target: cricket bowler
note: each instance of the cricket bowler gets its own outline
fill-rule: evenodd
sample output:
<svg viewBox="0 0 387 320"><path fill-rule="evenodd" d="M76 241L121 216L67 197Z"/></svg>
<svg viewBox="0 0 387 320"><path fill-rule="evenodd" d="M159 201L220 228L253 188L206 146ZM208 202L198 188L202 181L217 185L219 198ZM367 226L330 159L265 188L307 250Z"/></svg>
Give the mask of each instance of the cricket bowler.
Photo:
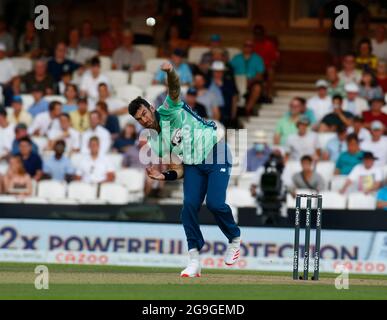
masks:
<svg viewBox="0 0 387 320"><path fill-rule="evenodd" d="M224 141L217 142L216 124L205 120L200 117L185 103L180 98L181 88L179 78L171 63L164 63L160 69L167 74L168 88L168 95L164 103L157 109L140 96L129 104L129 112L144 128L152 130L158 133L148 138L148 143L155 154L162 159L168 152L170 157L177 156L182 162L168 164L168 171L162 172L152 166L146 169L148 176L154 180L171 181L184 178L184 202L181 217L188 243L189 257L189 264L181 273L181 277L187 277L192 278L201 276L201 267L199 254L204 244L204 239L199 226L198 215L205 197L207 207L213 214L217 224L229 242L224 259L225 265L232 266L237 262L240 256L240 230L234 220L231 209L225 202L232 164L231 155L227 145Z"/></svg>

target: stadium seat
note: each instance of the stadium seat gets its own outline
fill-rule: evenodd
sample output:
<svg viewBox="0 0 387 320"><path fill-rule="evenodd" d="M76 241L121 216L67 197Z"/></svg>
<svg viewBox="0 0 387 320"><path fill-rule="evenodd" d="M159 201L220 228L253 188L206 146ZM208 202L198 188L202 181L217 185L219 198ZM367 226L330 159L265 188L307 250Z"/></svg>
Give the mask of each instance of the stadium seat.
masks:
<svg viewBox="0 0 387 320"><path fill-rule="evenodd" d="M66 206L71 205L78 205L79 203L78 201L71 199L65 198L67 199L52 199L54 200L49 199L49 203L57 205L62 205Z"/></svg>
<svg viewBox="0 0 387 320"><path fill-rule="evenodd" d="M283 172L282 179L283 177L283 181L286 186L291 186L292 184L292 179L294 175L295 174L301 171L302 169L301 165L299 161L288 161Z"/></svg>
<svg viewBox="0 0 387 320"><path fill-rule="evenodd" d="M387 166L384 166L383 169L383 174L384 182L387 182Z"/></svg>
<svg viewBox="0 0 387 320"><path fill-rule="evenodd" d="M328 209L345 210L347 206L347 197L337 192L329 191L324 191L320 193L323 197L323 207L324 209Z"/></svg>
<svg viewBox="0 0 387 320"><path fill-rule="evenodd" d="M23 94L19 95L21 96L23 104L23 108L26 110L28 110L34 102L34 99L32 95L30 94Z"/></svg>
<svg viewBox="0 0 387 320"><path fill-rule="evenodd" d="M347 179L347 176L340 175L338 176L333 176L330 182L330 190L332 191L336 191L336 192L340 191L343 187Z"/></svg>
<svg viewBox="0 0 387 320"><path fill-rule="evenodd" d="M123 185L126 188L130 195L131 200L138 201L142 201L144 197L145 175L145 170L137 169L124 169L117 172L116 177L116 183Z"/></svg>
<svg viewBox="0 0 387 320"><path fill-rule="evenodd" d="M229 58L231 61L234 57L242 52L241 49L233 47L230 47L226 48L228 52L229 56Z"/></svg>
<svg viewBox="0 0 387 320"><path fill-rule="evenodd" d="M112 70L112 61L111 57L105 56L101 56L99 57L101 64L101 69L102 73L104 73L108 71Z"/></svg>
<svg viewBox="0 0 387 320"><path fill-rule="evenodd" d="M329 183L331 180L334 174L335 168L335 163L330 161L320 161L322 162L318 162L316 166L316 171L324 180L326 184L326 189L330 188L329 187Z"/></svg>
<svg viewBox="0 0 387 320"><path fill-rule="evenodd" d="M42 154L47 147L48 145L48 139L46 137L42 137L34 136L33 138L32 136L32 141L36 144L39 150L39 154Z"/></svg>
<svg viewBox="0 0 387 320"><path fill-rule="evenodd" d="M242 188L236 187L232 187L228 188L227 193L226 202L231 206L240 208L243 207L256 207L256 203L255 198L251 196L250 191Z"/></svg>
<svg viewBox="0 0 387 320"><path fill-rule="evenodd" d="M33 63L31 59L23 57L14 57L10 59L15 67L15 68L18 75L23 75L33 70Z"/></svg>
<svg viewBox="0 0 387 320"><path fill-rule="evenodd" d="M111 85L115 91L120 87L128 84L129 82L129 73L124 71L118 70L113 70L105 72L106 78L107 76L109 80Z"/></svg>
<svg viewBox="0 0 387 320"><path fill-rule="evenodd" d="M158 51L157 47L150 45L134 45L135 49L139 50L142 54L144 61L148 61L149 59L153 59L157 57L157 51Z"/></svg>
<svg viewBox="0 0 387 320"><path fill-rule="evenodd" d="M56 181L50 181L52 180L48 181L42 181L38 183L38 188L37 196L40 198L45 198L49 200L50 201L58 199L62 199L66 198L66 190L67 185L64 183Z"/></svg>
<svg viewBox="0 0 387 320"><path fill-rule="evenodd" d="M375 196L373 195L366 195L362 193L350 193L348 197L348 209L351 210L375 210L377 206L377 202Z"/></svg>
<svg viewBox="0 0 387 320"><path fill-rule="evenodd" d="M242 75L243 76L238 75L240 76L235 76L236 85L239 92L239 99L238 106L244 106L246 102L244 96L247 91L247 77Z"/></svg>
<svg viewBox="0 0 387 320"><path fill-rule="evenodd" d="M137 125L137 123L135 119L129 114L124 114L126 115L122 115L118 116L118 117L120 128L123 128L129 123Z"/></svg>
<svg viewBox="0 0 387 320"><path fill-rule="evenodd" d="M160 58L156 58L154 59L150 59L146 61L146 71L150 73L155 74L160 68L163 63L168 62L168 59Z"/></svg>
<svg viewBox="0 0 387 320"><path fill-rule="evenodd" d="M119 171L122 167L123 157L123 155L118 153L110 153L106 156L109 162L111 162L115 169L115 171Z"/></svg>
<svg viewBox="0 0 387 320"><path fill-rule="evenodd" d="M68 199L78 201L81 203L87 203L94 200L97 200L98 186L96 185L86 183L78 181L73 181L75 182L71 182L68 186Z"/></svg>
<svg viewBox="0 0 387 320"><path fill-rule="evenodd" d="M194 64L199 64L201 60L202 55L210 50L209 49L208 47L191 47L188 52L188 62Z"/></svg>
<svg viewBox="0 0 387 320"><path fill-rule="evenodd" d="M9 203L21 203L22 201L21 199L16 197L17 196L4 195L0 195L0 203L4 204Z"/></svg>
<svg viewBox="0 0 387 320"><path fill-rule="evenodd" d="M257 176L256 172L244 172L238 177L237 182L238 187L241 188L249 190L251 185L253 184L257 184Z"/></svg>
<svg viewBox="0 0 387 320"><path fill-rule="evenodd" d="M6 174L6 173L8 170L8 163L5 161L1 161L0 164L0 175L2 175Z"/></svg>
<svg viewBox="0 0 387 320"><path fill-rule="evenodd" d="M82 160L84 155L80 153L74 153L72 154L70 159L72 164L75 169L78 169L79 167L79 165L81 161Z"/></svg>
<svg viewBox="0 0 387 320"><path fill-rule="evenodd" d="M121 86L116 89L116 91L117 97L126 101L128 101L128 103L139 96L142 96L143 92L142 89L136 86L130 85L124 85L126 86Z"/></svg>
<svg viewBox="0 0 387 320"><path fill-rule="evenodd" d="M50 202L47 199L38 197L29 197L24 199L23 198L23 203L26 204L36 204L38 205L43 204L47 204Z"/></svg>
<svg viewBox="0 0 387 320"><path fill-rule="evenodd" d="M320 148L323 150L325 150L327 145L330 140L336 136L336 134L334 133L319 133L318 136Z"/></svg>
<svg viewBox="0 0 387 320"><path fill-rule="evenodd" d="M124 205L129 203L129 194L126 188L123 186L119 184L111 183L106 183L101 185L100 191L100 195L99 199L105 201L110 204L119 205Z"/></svg>
<svg viewBox="0 0 387 320"><path fill-rule="evenodd" d="M58 95L51 95L49 96L45 96L45 100L47 100L50 104L50 102L57 101L63 104L67 103L66 102L66 98L64 96Z"/></svg>
<svg viewBox="0 0 387 320"><path fill-rule="evenodd" d="M131 76L131 84L137 86L143 90L152 85L152 81L154 77L154 76L152 73L144 71L140 71L136 72L133 72Z"/></svg>

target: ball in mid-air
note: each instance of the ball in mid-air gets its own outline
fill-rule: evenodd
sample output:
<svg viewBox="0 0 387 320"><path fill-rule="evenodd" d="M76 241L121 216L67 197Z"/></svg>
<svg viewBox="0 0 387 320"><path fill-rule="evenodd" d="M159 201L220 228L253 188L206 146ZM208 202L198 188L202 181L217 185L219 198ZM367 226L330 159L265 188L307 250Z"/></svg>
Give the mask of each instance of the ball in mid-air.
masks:
<svg viewBox="0 0 387 320"><path fill-rule="evenodd" d="M153 27L154 25L155 27L156 22L155 18L151 17L147 18L146 22L147 26Z"/></svg>

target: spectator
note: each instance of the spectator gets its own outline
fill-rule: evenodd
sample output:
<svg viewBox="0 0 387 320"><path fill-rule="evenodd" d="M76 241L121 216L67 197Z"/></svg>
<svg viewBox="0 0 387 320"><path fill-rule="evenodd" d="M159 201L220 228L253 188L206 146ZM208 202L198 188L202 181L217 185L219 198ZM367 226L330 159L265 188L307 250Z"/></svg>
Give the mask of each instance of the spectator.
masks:
<svg viewBox="0 0 387 320"><path fill-rule="evenodd" d="M354 185L354 191L361 192L366 194L370 194L376 192L382 185L383 175L382 170L375 165L375 161L377 158L370 152L365 152L362 158L362 163L355 166L349 175L347 180L340 193L344 194L349 191L350 187Z"/></svg>
<svg viewBox="0 0 387 320"><path fill-rule="evenodd" d="M109 85L109 79L105 75L101 73L101 67L100 60L97 56L91 60L90 66L90 70L85 72L82 78L80 86L81 96L87 96L89 101L89 105L93 105L97 102L98 96L98 88L99 84L104 83Z"/></svg>
<svg viewBox="0 0 387 320"><path fill-rule="evenodd" d="M386 33L386 29L384 25L377 25L376 27L375 34L375 38L371 39L371 43L373 50L374 55L380 60L387 60L387 44Z"/></svg>
<svg viewBox="0 0 387 320"><path fill-rule="evenodd" d="M219 100L223 102L219 106L221 109L221 122L227 127L236 126L236 122L238 102L239 94L234 80L229 78L225 77L226 65L221 61L215 61L211 68L213 75L209 88L210 91L214 92L218 92L222 95Z"/></svg>
<svg viewBox="0 0 387 320"><path fill-rule="evenodd" d="M319 130L321 132L336 132L338 127L347 127L352 125L352 121L354 116L352 113L343 110L343 98L339 95L335 95L332 100L333 106L333 112L327 115L322 119Z"/></svg>
<svg viewBox="0 0 387 320"><path fill-rule="evenodd" d="M185 101L191 109L195 112L201 117L205 119L208 119L208 116L206 111L206 107L202 104L197 101L197 90L194 88L192 87L188 89L186 96Z"/></svg>
<svg viewBox="0 0 387 320"><path fill-rule="evenodd" d="M70 114L72 112L76 111L78 108L77 104L78 102L79 97L78 87L74 84L68 84L65 89L64 96L66 99L66 103L63 105L62 112Z"/></svg>
<svg viewBox="0 0 387 320"><path fill-rule="evenodd" d="M67 72L73 73L75 71L81 66L73 61L66 58L67 48L66 44L63 42L59 42L56 47L54 57L50 58L47 65L48 69L48 73L49 73L57 84L60 80L61 82L62 75Z"/></svg>
<svg viewBox="0 0 387 320"><path fill-rule="evenodd" d="M39 155L38 154L33 152L32 149L32 142L27 136L26 138L22 138L19 142L20 156L22 160L27 173L36 181L40 181L43 175L42 168L42 161Z"/></svg>
<svg viewBox="0 0 387 320"><path fill-rule="evenodd" d="M76 173L76 179L87 183L100 184L107 182L114 182L115 179L114 168L112 164L109 159L102 155L100 148L100 140L94 136L89 139L88 146L88 151L84 155L79 165L79 168Z"/></svg>
<svg viewBox="0 0 387 320"><path fill-rule="evenodd" d="M30 114L26 111L24 110L22 98L19 96L14 96L12 100L12 104L11 106L13 111L12 112L8 112L8 119L9 123L16 125L22 123L26 124L28 127L32 122L32 118Z"/></svg>
<svg viewBox="0 0 387 320"><path fill-rule="evenodd" d="M28 108L28 112L30 113L33 118L37 117L39 114L47 112L49 108L49 102L45 99L44 90L43 88L39 86L35 86L32 90L31 94L32 94L34 101L32 105Z"/></svg>
<svg viewBox="0 0 387 320"><path fill-rule="evenodd" d="M176 49L173 53L171 57L171 62L178 74L182 85L191 85L193 81L193 78L191 70L188 64L184 63L183 60L184 56L184 52L180 49ZM166 82L166 73L160 70L156 73L154 83L157 84L165 84Z"/></svg>
<svg viewBox="0 0 387 320"><path fill-rule="evenodd" d="M54 101L50 103L48 112L41 113L33 120L32 124L29 128L29 134L33 136L46 136L50 130L60 130L59 116L62 112L62 107L61 103L57 101Z"/></svg>
<svg viewBox="0 0 387 320"><path fill-rule="evenodd" d="M84 154L88 154L90 145L89 144L91 137L97 137L99 141L98 142L98 148L100 152L100 155L104 155L108 153L110 149L111 145L111 137L109 131L102 126L102 122L101 115L96 110L90 114L90 128L83 133L82 137L81 152Z"/></svg>
<svg viewBox="0 0 387 320"><path fill-rule="evenodd" d="M97 51L99 50L99 40L93 33L93 28L91 23L89 20L85 20L82 25L82 31L81 29L82 37L81 35L80 45L83 47L91 49Z"/></svg>
<svg viewBox="0 0 387 320"><path fill-rule="evenodd" d="M133 43L134 41L134 36L131 30L124 30L122 37L122 43L120 47L114 51L112 58L113 65L113 69L117 69L131 72L143 70L145 65L142 53L134 47Z"/></svg>
<svg viewBox="0 0 387 320"><path fill-rule="evenodd" d="M268 139L266 133L263 131L256 131L254 134L254 146L247 151L246 162L246 172L256 172L260 168L264 166L270 158L271 150L268 144Z"/></svg>
<svg viewBox="0 0 387 320"><path fill-rule="evenodd" d="M48 179L52 179L58 181L63 181L70 182L74 178L75 170L69 158L64 155L66 148L66 144L64 140L59 140L54 143L53 149L55 154L43 162L43 168L44 178Z"/></svg>
<svg viewBox="0 0 387 320"><path fill-rule="evenodd" d="M336 163L339 157L342 153L347 151L347 131L345 127L338 127L337 130L337 135L328 141L324 152L323 153L323 160L327 161L328 160L332 161Z"/></svg>
<svg viewBox="0 0 387 320"><path fill-rule="evenodd" d="M13 36L8 32L7 31L7 27L5 22L4 19L0 18L0 43L4 44L5 47L4 50L5 51L7 56L11 56L14 52L14 46L15 42Z"/></svg>
<svg viewBox="0 0 387 320"><path fill-rule="evenodd" d="M376 77L371 72L365 71L364 73L363 71L362 79L359 92L360 97L364 98L365 100L370 101L373 99L382 97L383 96L383 92L381 88L378 84Z"/></svg>
<svg viewBox="0 0 387 320"><path fill-rule="evenodd" d="M40 49L40 40L35 28L34 23L34 21L30 20L29 19L26 23L25 27L25 31L21 36L19 39L18 44L18 53L23 56L25 56L31 58L35 58L39 56L41 50Z"/></svg>
<svg viewBox="0 0 387 320"><path fill-rule="evenodd" d="M53 150L55 145L56 145L57 141L64 141L67 148L66 152L70 154L74 153L79 152L80 148L80 133L71 127L71 122L70 117L67 113L62 113L59 117L59 121L60 125L59 129L57 128L53 128L48 132L47 136L49 140L48 146L49 150Z"/></svg>
<svg viewBox="0 0 387 320"><path fill-rule="evenodd" d="M294 99L296 99L300 102L301 106L301 115L305 117L309 120L310 124L315 125L316 123L316 119L313 111L307 108L307 100L301 97L297 97Z"/></svg>
<svg viewBox="0 0 387 320"><path fill-rule="evenodd" d="M29 93L33 91L35 87L40 87L46 95L50 95L54 94L55 88L55 84L54 80L51 75L47 73L47 62L44 60L37 60L34 65L34 70L28 73L22 77L21 82L21 92L25 93Z"/></svg>
<svg viewBox="0 0 387 320"><path fill-rule="evenodd" d="M217 34L213 34L212 36L211 34L210 42L209 46L210 50L204 53L201 58L199 65L199 70L205 74L207 74L211 67L214 61L216 61L215 56L221 55L223 59L221 60L225 62L229 61L229 56L228 51L224 48L222 44L222 40L221 36Z"/></svg>
<svg viewBox="0 0 387 320"><path fill-rule="evenodd" d="M12 144L14 140L15 136L15 126L14 124L10 124L8 120L7 119L7 113L6 109L2 108L0 108L0 160L4 159L4 158L10 154L12 148Z"/></svg>
<svg viewBox="0 0 387 320"><path fill-rule="evenodd" d="M106 83L100 83L98 87L98 101L100 102L104 102L107 104L108 108L110 114L119 115L126 115L128 111L127 108L122 100L112 97L108 86Z"/></svg>
<svg viewBox="0 0 387 320"><path fill-rule="evenodd" d="M12 144L12 155L16 155L20 153L20 150L19 145L21 140L27 138L29 139L28 130L26 125L22 123L15 126L15 139ZM37 145L31 141L32 145L32 152L37 154L39 151Z"/></svg>
<svg viewBox="0 0 387 320"><path fill-rule="evenodd" d="M208 115L209 119L220 120L221 116L220 109L220 105L221 101L219 101L219 97L212 92L208 90L205 85L207 83L203 74L196 74L194 78L194 87L197 91L197 97L196 101L201 104L205 106L207 115Z"/></svg>
<svg viewBox="0 0 387 320"><path fill-rule="evenodd" d="M323 118L328 114L332 112L332 98L328 94L328 87L329 85L327 81L323 80L319 80L316 82L317 94L308 100L307 104L307 108L313 112L315 118L317 123L320 123Z"/></svg>
<svg viewBox="0 0 387 320"><path fill-rule="evenodd" d="M33 188L32 187L32 181L30 175L26 171L22 160L20 156L12 156L9 161L9 167L7 172L3 179L4 185L4 193L10 195L25 197L31 196Z"/></svg>
<svg viewBox="0 0 387 320"><path fill-rule="evenodd" d="M370 102L370 106L371 106L369 111L363 112L363 116L366 128L370 129L371 125L374 121L378 121L382 123L385 126L387 126L387 114L383 113L382 109L385 104L384 98L376 98L371 101Z"/></svg>
<svg viewBox="0 0 387 320"><path fill-rule="evenodd" d="M177 49L182 49L185 53L187 52L190 45L190 41L185 39L181 38L180 31L177 25L171 25L169 29L166 34L165 39L163 46L163 47L160 48L160 56L164 57L168 57Z"/></svg>
<svg viewBox="0 0 387 320"><path fill-rule="evenodd" d="M296 194L296 189L306 189L313 190L317 192L321 192L321 191L325 190L325 184L324 180L318 173L314 171L313 164L313 157L305 155L299 160L301 161L302 171L296 174L292 177L293 187L293 191L292 193Z"/></svg>
<svg viewBox="0 0 387 320"><path fill-rule="evenodd" d="M76 28L72 28L74 29L70 30L69 37L69 44L67 48L66 58L80 65L84 65L92 58L99 54L98 53L97 51L89 48L83 47L80 42L80 33L78 29Z"/></svg>
<svg viewBox="0 0 387 320"><path fill-rule="evenodd" d="M291 102L289 108L290 106L290 112L287 112L277 123L275 131L274 142L275 145L280 145L285 146L289 135L297 133L297 128L296 124L300 118L302 107L302 102L298 98L294 98Z"/></svg>
<svg viewBox="0 0 387 320"><path fill-rule="evenodd" d="M4 97L4 102L7 107L10 103L12 98L13 92L12 87L17 75L15 67L11 60L6 56L6 45L0 41L0 71L1 69L0 76L0 86L2 89ZM0 39L1 37L1 19L0 21Z"/></svg>
<svg viewBox="0 0 387 320"><path fill-rule="evenodd" d="M121 132L120 136L116 139L113 145L113 150L120 153L126 153L130 147L134 146L136 142L137 138L137 134L136 127L134 124L127 124Z"/></svg>
<svg viewBox="0 0 387 320"><path fill-rule="evenodd" d="M359 89L358 85L354 83L350 83L345 86L345 89L347 98L345 100L344 98L343 106L343 110L351 113L358 116L361 116L364 111L368 110L368 104L366 100L360 97L359 96Z"/></svg>
<svg viewBox="0 0 387 320"><path fill-rule="evenodd" d="M371 139L361 142L361 149L365 151L373 153L376 157L375 166L380 167L384 167L387 163L387 137L384 136L385 125L379 121L373 121L371 125Z"/></svg>
<svg viewBox="0 0 387 320"><path fill-rule="evenodd" d="M61 80L57 85L57 93L60 95L64 95L65 93L66 87L71 84L74 84L73 79L72 81L73 77L72 73L68 72L64 72L62 75Z"/></svg>
<svg viewBox="0 0 387 320"><path fill-rule="evenodd" d="M336 163L336 167L335 172L336 175L348 175L356 165L360 164L363 158L364 152L360 150L359 141L358 137L354 134L350 134L347 138L347 151L341 153Z"/></svg>
<svg viewBox="0 0 387 320"><path fill-rule="evenodd" d="M100 39L100 54L106 56L112 56L113 52L118 48L122 41L122 24L120 18L117 16L112 16L110 19L109 23L109 27L108 31L103 34Z"/></svg>
<svg viewBox="0 0 387 320"><path fill-rule="evenodd" d="M342 66L343 69L339 72L339 77L341 82L342 82L346 85L352 83L360 84L362 74L360 70L356 69L356 57L354 54L350 53L344 56Z"/></svg>
<svg viewBox="0 0 387 320"><path fill-rule="evenodd" d="M359 141L363 142L371 139L371 135L368 129L365 128L364 118L357 116L355 116L353 120L353 125L347 129L347 133L350 134L354 133L358 136L359 140Z"/></svg>
<svg viewBox="0 0 387 320"><path fill-rule="evenodd" d="M309 132L308 130L310 123L308 118L301 116L297 122L297 133L289 135L286 144L286 154L285 161L292 160L299 161L304 155L312 155L315 160L319 159L321 154L320 149L318 137L314 132Z"/></svg>
<svg viewBox="0 0 387 320"><path fill-rule="evenodd" d="M247 100L246 109L247 115L251 115L254 111L254 107L258 101L261 96L262 91L263 87L263 76L265 72L265 67L264 62L261 57L254 53L254 43L251 41L246 41L244 45L243 52L232 59L231 64L234 70L235 76L246 76L248 83L248 96Z"/></svg>
<svg viewBox="0 0 387 320"><path fill-rule="evenodd" d="M377 194L377 208L380 209L387 210L387 185L386 185L380 189Z"/></svg>
<svg viewBox="0 0 387 320"><path fill-rule="evenodd" d="M90 128L90 115L88 111L88 102L87 98L80 98L78 101L78 108L77 110L70 113L71 123L73 128L79 132L83 133L84 132Z"/></svg>
<svg viewBox="0 0 387 320"><path fill-rule="evenodd" d="M339 95L344 98L346 95L345 87L345 83L340 79L337 68L333 65L331 65L327 67L326 72L326 76L329 84L328 93L331 97L338 95Z"/></svg>
<svg viewBox="0 0 387 320"><path fill-rule="evenodd" d="M357 67L362 70L365 71L371 72L376 70L378 59L377 57L373 55L373 51L372 47L371 42L368 38L361 40L358 47L358 55L356 59Z"/></svg>
<svg viewBox="0 0 387 320"><path fill-rule="evenodd" d="M382 60L379 60L377 67L376 79L378 84L381 88L383 90L383 94L387 94L387 65L386 61Z"/></svg>
<svg viewBox="0 0 387 320"><path fill-rule="evenodd" d="M100 115L101 119L101 123L104 128L108 130L111 135L112 139L115 140L117 139L120 133L120 126L119 122L118 117L114 115L110 115L108 111L108 107L106 103L104 102L98 102L96 106L96 110Z"/></svg>

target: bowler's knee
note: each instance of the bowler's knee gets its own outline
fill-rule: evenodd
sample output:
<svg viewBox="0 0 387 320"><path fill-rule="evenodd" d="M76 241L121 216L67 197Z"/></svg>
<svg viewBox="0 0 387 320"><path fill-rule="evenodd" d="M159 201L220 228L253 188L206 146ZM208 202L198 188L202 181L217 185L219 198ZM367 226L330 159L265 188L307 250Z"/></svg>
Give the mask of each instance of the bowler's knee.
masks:
<svg viewBox="0 0 387 320"><path fill-rule="evenodd" d="M207 199L206 204L207 208L212 212L214 213L223 212L227 206L225 203L221 202L216 199Z"/></svg>

